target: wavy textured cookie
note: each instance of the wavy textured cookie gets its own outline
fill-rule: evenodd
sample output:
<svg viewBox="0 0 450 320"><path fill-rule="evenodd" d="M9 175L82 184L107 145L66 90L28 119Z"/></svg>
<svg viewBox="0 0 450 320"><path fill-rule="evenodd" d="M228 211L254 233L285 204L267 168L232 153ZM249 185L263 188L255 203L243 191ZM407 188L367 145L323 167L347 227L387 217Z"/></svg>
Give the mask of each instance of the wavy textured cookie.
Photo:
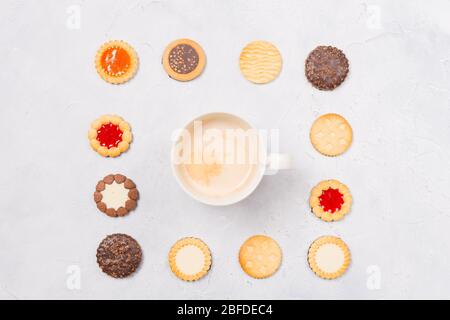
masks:
<svg viewBox="0 0 450 320"><path fill-rule="evenodd" d="M242 268L249 276L259 279L262 278L266 278L274 274L279 268L281 264L282 254L281 249L276 241L267 236L261 235L257 235L251 237L244 242L240 249L239 256L239 261Z"/></svg>
<svg viewBox="0 0 450 320"><path fill-rule="evenodd" d="M242 51L240 55L240 68L241 72L247 80L259 84L267 83L275 79L280 73L282 65L282 60L281 55L277 48L271 43L264 41L255 41L248 44Z"/></svg>
<svg viewBox="0 0 450 320"><path fill-rule="evenodd" d="M172 271L178 278L187 281L194 281L198 280L206 275L210 269L212 260L210 251L207 245L202 240L192 237L188 237L179 240L173 245L169 252L169 264Z"/></svg>
<svg viewBox="0 0 450 320"><path fill-rule="evenodd" d="M123 278L128 276L135 272L141 263L142 255L141 249L137 241L130 236L125 234L113 234L107 236L100 244L97 250L97 262L102 271L115 278Z"/></svg>
<svg viewBox="0 0 450 320"><path fill-rule="evenodd" d="M171 78L180 81L189 81L194 79L202 73L206 63L206 57L204 52L200 45L194 41L189 39L178 39L169 44L164 51L162 59L162 63L165 70Z"/></svg>
<svg viewBox="0 0 450 320"><path fill-rule="evenodd" d="M312 211L316 216L325 221L337 221L342 219L350 210L352 202L352 197L348 188L348 187L337 180L325 180L316 185L311 191L311 193L309 201Z"/></svg>
<svg viewBox="0 0 450 320"><path fill-rule="evenodd" d="M132 140L132 135L130 125L120 117L116 115L104 115L92 122L92 123L88 132L88 137L91 147L99 154L105 157L116 157L128 150L130 144Z"/></svg>
<svg viewBox="0 0 450 320"><path fill-rule="evenodd" d="M348 268L351 259L350 256L350 252L344 241L337 237L331 236L322 236L314 241L311 245L308 252L308 263L313 272L318 276L324 279L334 279L343 275Z"/></svg>
<svg viewBox="0 0 450 320"><path fill-rule="evenodd" d="M120 84L129 81L134 76L137 71L138 65L138 58L134 49L127 43L123 41L114 40L103 44L97 52L95 59L95 63L96 69L101 78L110 83L115 84Z"/></svg>
<svg viewBox="0 0 450 320"><path fill-rule="evenodd" d="M312 144L317 151L327 156L336 156L345 152L350 146L352 142L353 133L350 125L346 119L337 114L329 113L331 114L325 114L316 119L311 128L310 133L310 139Z"/></svg>

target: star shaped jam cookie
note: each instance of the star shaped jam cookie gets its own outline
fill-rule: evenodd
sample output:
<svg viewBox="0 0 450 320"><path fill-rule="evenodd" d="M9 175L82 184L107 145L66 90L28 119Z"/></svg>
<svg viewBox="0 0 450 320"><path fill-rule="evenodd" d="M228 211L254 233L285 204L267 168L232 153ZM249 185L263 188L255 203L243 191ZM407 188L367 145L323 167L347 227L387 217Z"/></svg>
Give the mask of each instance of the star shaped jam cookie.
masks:
<svg viewBox="0 0 450 320"><path fill-rule="evenodd" d="M195 281L200 279L206 275L210 269L212 260L211 253L207 245L200 239L191 237L187 237L179 240L172 246L169 252L169 264L172 271L177 277L185 281Z"/></svg>
<svg viewBox="0 0 450 320"><path fill-rule="evenodd" d="M132 180L121 174L109 174L97 183L93 197L98 209L102 212L111 217L125 216L131 211L135 209L137 205L137 201L139 197L139 193L134 182Z"/></svg>
<svg viewBox="0 0 450 320"><path fill-rule="evenodd" d="M350 252L344 241L337 237L331 236L322 236L314 241L311 245L308 251L308 263L313 272L318 276L324 279L334 279L343 275L348 268L351 260Z"/></svg>
<svg viewBox="0 0 450 320"><path fill-rule="evenodd" d="M178 39L169 44L164 51L162 59L162 63L165 70L171 78L180 81L189 81L194 79L202 73L206 63L206 57L204 52L200 45L194 41L189 39Z"/></svg>
<svg viewBox="0 0 450 320"><path fill-rule="evenodd" d="M96 152L105 157L116 157L128 150L129 146L132 140L132 135L130 125L122 118L116 115L104 115L92 122L92 123L88 132L88 137L91 146Z"/></svg>
<svg viewBox="0 0 450 320"><path fill-rule="evenodd" d="M106 81L113 84L120 84L129 81L136 73L138 66L138 58L134 49L126 42L114 40L115 41L110 41L102 45L97 52L95 59L95 63L96 69L101 78Z"/></svg>
<svg viewBox="0 0 450 320"><path fill-rule="evenodd" d="M312 211L316 216L325 221L337 221L343 219L344 217L350 210L352 202L352 197L347 186L337 180L325 180L316 185L311 191L309 202Z"/></svg>
<svg viewBox="0 0 450 320"><path fill-rule="evenodd" d="M269 277L275 273L279 268L281 264L282 256L281 248L276 241L269 237L264 235L255 235L246 240L242 245L239 252L239 261L242 268L245 273L254 278L260 279Z"/></svg>

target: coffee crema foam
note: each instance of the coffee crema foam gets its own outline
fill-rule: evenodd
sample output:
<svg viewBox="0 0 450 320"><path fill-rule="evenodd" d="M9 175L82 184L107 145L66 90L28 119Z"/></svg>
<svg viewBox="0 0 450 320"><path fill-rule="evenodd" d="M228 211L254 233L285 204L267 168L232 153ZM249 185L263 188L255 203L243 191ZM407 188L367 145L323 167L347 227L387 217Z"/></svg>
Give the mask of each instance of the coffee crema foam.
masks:
<svg viewBox="0 0 450 320"><path fill-rule="evenodd" d="M234 116L227 114L211 114L192 122L186 129L177 144L178 163L176 165L176 172L185 188L197 196L206 199L216 200L230 198L243 192L250 187L259 170L258 158L259 154L258 137L256 131L251 128L249 124Z"/></svg>

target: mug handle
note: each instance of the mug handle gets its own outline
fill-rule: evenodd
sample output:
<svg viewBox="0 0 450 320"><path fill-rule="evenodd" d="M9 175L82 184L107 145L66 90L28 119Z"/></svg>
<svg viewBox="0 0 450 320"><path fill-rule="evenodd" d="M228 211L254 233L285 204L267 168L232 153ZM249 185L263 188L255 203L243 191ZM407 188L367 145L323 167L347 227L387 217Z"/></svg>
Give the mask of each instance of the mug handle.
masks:
<svg viewBox="0 0 450 320"><path fill-rule="evenodd" d="M274 175L280 170L290 169L291 167L291 162L292 158L291 155L287 154L277 153L272 153L268 156L266 164L266 169L264 173L264 175Z"/></svg>

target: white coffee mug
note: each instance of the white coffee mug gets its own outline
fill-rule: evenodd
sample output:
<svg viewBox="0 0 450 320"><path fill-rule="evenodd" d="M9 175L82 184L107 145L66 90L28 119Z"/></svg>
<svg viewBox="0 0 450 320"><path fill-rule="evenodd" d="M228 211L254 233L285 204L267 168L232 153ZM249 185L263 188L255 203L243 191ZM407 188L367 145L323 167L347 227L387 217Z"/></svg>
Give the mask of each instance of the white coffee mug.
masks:
<svg viewBox="0 0 450 320"><path fill-rule="evenodd" d="M172 170L175 178L184 191L196 200L209 205L220 206L231 205L248 197L258 186L264 175L274 175L278 170L290 168L291 158L288 154L268 153L267 148L267 139L245 120L232 114L224 113L209 113L200 116L189 122L183 129L179 130L174 134L171 155ZM202 159L196 162L192 160L197 157ZM257 151L257 159L252 158ZM205 160L205 150L208 150L207 155Z"/></svg>

